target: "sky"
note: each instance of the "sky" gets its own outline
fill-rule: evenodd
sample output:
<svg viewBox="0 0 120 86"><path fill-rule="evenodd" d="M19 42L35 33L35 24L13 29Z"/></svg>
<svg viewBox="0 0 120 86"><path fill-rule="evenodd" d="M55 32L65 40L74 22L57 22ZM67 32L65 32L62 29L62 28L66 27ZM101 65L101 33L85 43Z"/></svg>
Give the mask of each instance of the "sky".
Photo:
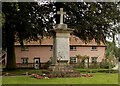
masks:
<svg viewBox="0 0 120 86"><path fill-rule="evenodd" d="M115 35L115 41L116 39L115 43L116 41L116 46L120 48L120 34L116 34L118 35ZM106 37L106 40L112 42L112 38L110 38Z"/></svg>

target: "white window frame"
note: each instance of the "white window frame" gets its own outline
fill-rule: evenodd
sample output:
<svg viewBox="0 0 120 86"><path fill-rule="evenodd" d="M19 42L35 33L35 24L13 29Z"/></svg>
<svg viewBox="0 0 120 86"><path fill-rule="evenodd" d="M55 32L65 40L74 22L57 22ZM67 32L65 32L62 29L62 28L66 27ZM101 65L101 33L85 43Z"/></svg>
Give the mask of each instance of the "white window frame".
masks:
<svg viewBox="0 0 120 86"><path fill-rule="evenodd" d="M28 47L24 46L26 47L21 47L21 51L29 51L29 47Z"/></svg>
<svg viewBox="0 0 120 86"><path fill-rule="evenodd" d="M50 46L50 51L54 50L53 49L53 45Z"/></svg>
<svg viewBox="0 0 120 86"><path fill-rule="evenodd" d="M72 64L77 63L77 57L70 57L70 63L74 63Z"/></svg>
<svg viewBox="0 0 120 86"><path fill-rule="evenodd" d="M25 57L21 58L22 65L23 64L28 64L28 63L29 58L28 57ZM25 60L26 60L26 61L25 62Z"/></svg>
<svg viewBox="0 0 120 86"><path fill-rule="evenodd" d="M70 51L76 51L76 49L77 51L76 46L70 46ZM71 49L71 47L72 47L72 48Z"/></svg>
<svg viewBox="0 0 120 86"><path fill-rule="evenodd" d="M91 51L97 51L97 46L92 46L91 49Z"/></svg>
<svg viewBox="0 0 120 86"><path fill-rule="evenodd" d="M97 63L98 61L98 57L91 57L91 63ZM92 59L95 58L94 60ZM96 60L95 61L95 59L96 59Z"/></svg>

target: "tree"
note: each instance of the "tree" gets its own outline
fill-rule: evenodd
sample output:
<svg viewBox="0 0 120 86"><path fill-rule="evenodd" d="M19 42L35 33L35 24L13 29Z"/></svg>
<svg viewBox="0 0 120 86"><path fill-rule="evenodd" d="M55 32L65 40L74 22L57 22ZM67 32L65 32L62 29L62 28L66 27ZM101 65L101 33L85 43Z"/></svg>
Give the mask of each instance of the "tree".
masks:
<svg viewBox="0 0 120 86"><path fill-rule="evenodd" d="M3 8L2 10L5 16L5 22L3 28L3 48L7 47L7 62L6 69L10 70L15 69L16 69L15 50L14 52L14 42L18 40L21 44L23 47L23 40L26 39L28 40L31 39L37 40L37 35L42 36L44 32L43 31L42 29L43 25L42 26L43 22L42 20L41 22L41 18L39 22L37 18L35 18L34 7L35 6L37 6L37 3L18 3L20 4L16 3L4 3L2 4Z"/></svg>
<svg viewBox="0 0 120 86"><path fill-rule="evenodd" d="M25 3L4 3L3 1L2 6L2 10L5 16L5 22L3 25L3 36L5 37L4 44L5 44L4 47L7 47L7 64L6 68L9 69L15 69L15 62L14 43L15 41L19 41L23 47L23 41L24 39L29 40L36 40L43 36L44 35L52 35L52 33L50 31L54 25L59 23L59 15L56 15L56 12L60 9L58 8L63 7L67 14L65 17L65 21L64 21L70 28L74 28L75 30L73 34L77 36L83 40L83 41L87 42L93 39L94 38L98 43L101 41L105 42L105 40L106 36L110 36L110 32L117 32L117 29L114 29L110 28L112 25L118 23L116 22L120 22L120 13L118 9L117 8L118 5L120 5L119 3L114 3L96 2L92 3L88 2L76 3L59 3L57 2L53 3L49 3L40 5L37 3L23 2Z"/></svg>
<svg viewBox="0 0 120 86"><path fill-rule="evenodd" d="M115 65L116 65L117 61L118 63L119 55L119 49L116 45L116 38L115 40L116 36L115 38L115 33L112 33L113 37L112 35L112 42L107 42L106 52L105 53L105 57L109 64L109 68L110 68Z"/></svg>
<svg viewBox="0 0 120 86"><path fill-rule="evenodd" d="M117 48L114 42L109 42L108 41L106 50L105 54L105 58L109 64L109 68L110 68L114 65L116 64L116 58L115 53Z"/></svg>

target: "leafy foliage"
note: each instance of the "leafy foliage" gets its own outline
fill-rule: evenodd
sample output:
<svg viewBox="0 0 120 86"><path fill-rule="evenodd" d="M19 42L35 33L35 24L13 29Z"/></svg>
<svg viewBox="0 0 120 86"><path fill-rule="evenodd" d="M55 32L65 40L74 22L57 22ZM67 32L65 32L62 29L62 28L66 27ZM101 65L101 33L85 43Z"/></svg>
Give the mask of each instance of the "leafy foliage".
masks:
<svg viewBox="0 0 120 86"><path fill-rule="evenodd" d="M118 29L115 29L111 28L111 26L119 22L120 22L120 9L119 11L117 7L120 6L120 3L112 3L106 2L108 3L102 2L93 2L69 3L57 3L59 2L43 4L40 5L36 2L26 2L22 3L22 2L17 3L13 2L3 2L2 4L3 20L4 18L3 28L2 33L3 31L3 48L6 48L7 46L7 53L9 57L8 63L10 61L11 61L9 65L13 64L11 59L13 59L15 63L15 57L14 59L12 58L16 56L12 54L14 54L14 42L17 41L19 41L23 46L23 40L25 39L29 41L32 40L37 40L40 38L41 40L43 36L46 35L52 35L52 32L51 34L50 29L52 29L54 25L59 23L59 15L56 15L56 11L58 11L60 7L63 7L67 14L64 18L66 20L64 21L70 28L74 28L76 30L72 33L82 39L83 41L87 42L93 39L94 38L98 43L101 41L105 42L105 40L106 36L110 36L110 33L113 32L115 33L118 32Z"/></svg>
<svg viewBox="0 0 120 86"><path fill-rule="evenodd" d="M112 66L116 65L117 61L118 63L119 55L119 49L120 48L116 47L116 45L114 41L112 42L107 42L107 46L105 54L105 61L102 63L105 63L107 67L107 64L109 68L114 67Z"/></svg>
<svg viewBox="0 0 120 86"><path fill-rule="evenodd" d="M88 57L90 56L85 55L83 56L79 54L75 56L77 57L77 58L82 61L90 58Z"/></svg>
<svg viewBox="0 0 120 86"><path fill-rule="evenodd" d="M3 3L3 14L4 12L6 19L6 24L8 20L9 20L11 28L12 26L12 29L14 25L15 35L16 35L20 42L24 39L33 39L37 40L38 38L38 36L42 36L49 33L49 29L52 29L53 25L55 25L57 21L56 21L58 17L56 17L56 8L58 12L60 7L63 7L67 14L65 17L65 22L70 28L74 28L75 29L74 34L79 37L84 41L86 41L86 42L95 38L97 42L101 41L101 40L105 42L105 40L106 36L110 36L111 35L110 32L117 32L118 29L113 29L110 27L119 22L120 22L120 13L118 9L117 8L120 4L119 3L115 3L107 2L108 3L102 2L91 2L67 3L69 2L63 3L49 3L40 5L37 3L23 2L25 3L19 2L21 3ZM9 19L7 19L8 17Z"/></svg>
<svg viewBox="0 0 120 86"><path fill-rule="evenodd" d="M67 13L65 23L67 23L69 27L74 28L75 28L74 34L81 38L83 40L87 42L88 41L93 39L94 38L95 38L97 42L104 41L105 41L106 36L110 36L110 32L117 32L118 29L112 29L111 26L117 23L118 21L119 23L120 17L120 13L118 9L117 11L117 6L120 5L120 4L116 3L111 3L99 2L101 3L97 2L93 3L94 2L86 2L88 3L83 2L81 3L60 3L64 5L61 6L64 7L65 11L67 11Z"/></svg>

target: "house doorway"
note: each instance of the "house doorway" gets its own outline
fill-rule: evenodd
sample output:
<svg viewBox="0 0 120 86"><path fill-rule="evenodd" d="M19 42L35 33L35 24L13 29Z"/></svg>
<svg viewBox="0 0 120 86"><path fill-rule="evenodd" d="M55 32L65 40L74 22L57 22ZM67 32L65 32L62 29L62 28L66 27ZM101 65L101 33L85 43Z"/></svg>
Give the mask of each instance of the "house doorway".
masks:
<svg viewBox="0 0 120 86"><path fill-rule="evenodd" d="M40 58L34 58L34 67L35 69L39 69L40 67Z"/></svg>
<svg viewBox="0 0 120 86"><path fill-rule="evenodd" d="M84 68L89 68L89 58L85 58L87 59L82 60L82 64Z"/></svg>

